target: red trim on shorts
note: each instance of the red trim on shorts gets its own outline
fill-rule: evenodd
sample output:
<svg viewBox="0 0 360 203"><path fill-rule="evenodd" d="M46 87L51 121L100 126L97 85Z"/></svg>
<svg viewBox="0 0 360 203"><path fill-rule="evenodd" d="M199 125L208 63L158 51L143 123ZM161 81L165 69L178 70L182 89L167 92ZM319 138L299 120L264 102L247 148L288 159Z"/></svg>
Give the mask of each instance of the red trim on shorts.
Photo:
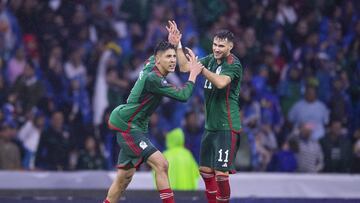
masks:
<svg viewBox="0 0 360 203"><path fill-rule="evenodd" d="M117 165L116 168L119 169L127 169L132 168L128 165L130 164L125 164L127 165Z"/></svg>
<svg viewBox="0 0 360 203"><path fill-rule="evenodd" d="M136 163L134 167L135 167L137 170L143 161L143 160L142 156L141 159L138 159L140 160Z"/></svg>
<svg viewBox="0 0 360 203"><path fill-rule="evenodd" d="M235 150L236 139L235 135L236 135L235 133L231 131L231 143L230 154L229 165L232 165L232 161L234 156Z"/></svg>
<svg viewBox="0 0 360 203"><path fill-rule="evenodd" d="M127 169L134 168L138 169L140 165L143 161L143 158L140 158L138 162L133 166L135 167L131 167L130 163L124 165L120 165L120 164L116 166L116 168L121 169Z"/></svg>
<svg viewBox="0 0 360 203"><path fill-rule="evenodd" d="M230 96L231 83L230 83L227 88L226 96L226 100L227 114L230 127L231 131L236 133L240 133L241 131L242 130L237 131L233 129L232 124L231 116L230 111L229 94Z"/></svg>

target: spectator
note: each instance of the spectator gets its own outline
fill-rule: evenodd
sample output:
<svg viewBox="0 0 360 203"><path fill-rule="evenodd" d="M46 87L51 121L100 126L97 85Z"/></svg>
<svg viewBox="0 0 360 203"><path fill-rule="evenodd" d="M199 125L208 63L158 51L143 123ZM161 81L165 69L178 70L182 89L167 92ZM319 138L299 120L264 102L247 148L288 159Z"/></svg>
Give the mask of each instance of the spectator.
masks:
<svg viewBox="0 0 360 203"><path fill-rule="evenodd" d="M40 139L40 136L43 130L45 123L45 118L43 114L39 112L35 113L30 112L29 118L25 123L19 130L17 137L21 142L24 149L24 153L25 153L22 163L24 168L27 169L34 169L35 167L35 157L38 147ZM36 115L31 115L34 114Z"/></svg>
<svg viewBox="0 0 360 203"><path fill-rule="evenodd" d="M324 164L323 155L323 153L319 144L317 140L313 140L311 139L312 131L314 127L312 123L302 123L299 127L300 132L297 138L297 145L299 146L299 150L297 154L298 170L299 172L314 173L320 172L323 168Z"/></svg>
<svg viewBox="0 0 360 203"><path fill-rule="evenodd" d="M332 120L330 124L330 132L325 135L322 139L321 137L320 142L324 156L324 165L323 172L337 173L341 173L350 172L352 155L351 150L351 145L347 135L343 134L343 130L341 121L337 120Z"/></svg>
<svg viewBox="0 0 360 203"><path fill-rule="evenodd" d="M303 83L301 79L301 71L299 68L295 67L290 67L292 68L287 69L288 74L284 77L286 78L280 82L278 88L278 94L280 98L280 101L283 113L287 116L290 109L295 103L301 99L302 91L303 87Z"/></svg>
<svg viewBox="0 0 360 203"><path fill-rule="evenodd" d="M257 136L258 136L259 142L262 146L266 148L266 150L272 153L276 151L278 147L276 138L274 133L272 129L271 130L271 125L267 124L263 124L260 128L260 130Z"/></svg>
<svg viewBox="0 0 360 203"><path fill-rule="evenodd" d="M256 100L254 98L254 91L251 91L253 90L249 88L247 89L242 89L244 90L240 92L240 101L242 101L243 102L241 110L242 112L242 123L246 126L252 128L256 128L260 126L261 122L261 108L260 103Z"/></svg>
<svg viewBox="0 0 360 203"><path fill-rule="evenodd" d="M26 61L24 49L23 47L19 47L16 51L15 56L10 59L9 62L8 66L7 71L8 80L11 85L14 84L18 77L21 76L24 71L26 63Z"/></svg>
<svg viewBox="0 0 360 203"><path fill-rule="evenodd" d="M201 141L201 137L203 133L203 131L201 127L202 123L199 122L199 118L198 114L194 111L190 111L186 113L185 118L185 122L183 128L182 128L185 135L185 144L186 148L190 150L195 158L196 161L199 162L200 145Z"/></svg>
<svg viewBox="0 0 360 203"><path fill-rule="evenodd" d="M353 156L354 158L352 164L353 162L352 168L352 172L356 173L360 173L360 128L355 131L354 136L355 142L353 148Z"/></svg>
<svg viewBox="0 0 360 203"><path fill-rule="evenodd" d="M85 88L87 81L87 75L86 68L82 61L83 53L84 55L84 51L81 47L77 47L72 49L67 61L64 65L64 71L66 76L69 81L74 80L74 79L78 81L81 87L81 88Z"/></svg>
<svg viewBox="0 0 360 203"><path fill-rule="evenodd" d="M44 71L45 75L45 83L47 92L47 96L50 97L54 98L57 107L64 105L64 103L63 99L65 96L69 85L64 72L63 59L63 50L61 46L57 45L56 45L51 48L51 50L48 59L44 65L44 67L48 68Z"/></svg>
<svg viewBox="0 0 360 203"><path fill-rule="evenodd" d="M3 75L2 75L0 71L0 107L2 107L5 103L7 99L7 97L8 91L9 91L4 79ZM1 67L0 70L1 72Z"/></svg>
<svg viewBox="0 0 360 203"><path fill-rule="evenodd" d="M0 170L17 170L21 169L21 159L20 150L18 146L13 142L14 137L16 134L16 129L8 123L2 123L0 127Z"/></svg>
<svg viewBox="0 0 360 203"><path fill-rule="evenodd" d="M100 50L100 57L97 65L97 69L95 81L94 92L92 104L93 108L93 123L97 126L101 124L101 120L105 111L108 107L109 106L108 95L108 89L109 91L108 84L109 82L106 74L107 72L108 64L111 64L112 59L111 58L114 54L111 48L110 44L114 44L110 41L107 45L105 42L99 42L101 43Z"/></svg>
<svg viewBox="0 0 360 203"><path fill-rule="evenodd" d="M99 147L94 137L90 136L88 136L85 140L85 149L80 151L79 157L78 157L76 169L83 170L102 170L106 168L106 164L105 159L101 154L99 148Z"/></svg>
<svg viewBox="0 0 360 203"><path fill-rule="evenodd" d="M273 156L268 168L269 171L282 172L295 172L297 168L297 162L295 154L297 151L297 143L292 139L288 140L286 140L282 145L281 150L277 151Z"/></svg>
<svg viewBox="0 0 360 203"><path fill-rule="evenodd" d="M166 136L166 149L163 153L169 163L169 180L171 188L175 190L196 190L198 187L198 180L200 176L198 170L198 166L194 158L189 150L184 147L184 134L180 127L169 132Z"/></svg>
<svg viewBox="0 0 360 203"><path fill-rule="evenodd" d="M351 119L352 107L350 102L350 97L346 91L343 82L340 78L335 78L333 81L333 88L329 102L329 109L331 109L330 116L331 119L340 121L340 122L345 124L349 124Z"/></svg>
<svg viewBox="0 0 360 203"><path fill-rule="evenodd" d="M23 74L19 76L15 83L13 87L13 93L15 93L20 101L23 111L23 112L27 112L37 105L39 101L43 98L44 94L44 88L43 84L35 74L35 67L32 61L28 60L26 63L25 68Z"/></svg>
<svg viewBox="0 0 360 203"><path fill-rule="evenodd" d="M14 49L18 46L21 41L21 37L20 30L17 20L12 11L8 9L6 1L2 0L1 2L0 0L0 51L1 55L5 60L9 60L10 57L14 51Z"/></svg>
<svg viewBox="0 0 360 203"><path fill-rule="evenodd" d="M311 122L314 128L311 130L312 134L311 135L311 139L317 140L325 135L325 126L328 122L329 118L329 111L324 103L318 100L316 96L316 89L311 86L307 86L305 94L305 98L295 103L293 107L290 110L288 116L289 121L292 122L295 126L299 126L302 123L307 123Z"/></svg>
<svg viewBox="0 0 360 203"><path fill-rule="evenodd" d="M160 115L158 112L154 112L151 116L150 118L149 125L149 138L153 145L161 151L165 150L165 132L167 131L164 127L169 126L167 125L162 125L165 123L160 121Z"/></svg>
<svg viewBox="0 0 360 203"><path fill-rule="evenodd" d="M72 138L69 132L65 130L64 123L64 114L60 111L55 111L52 115L51 119L51 123L48 129L45 130L41 135L39 146L37 151L35 164L37 168L48 170L70 170L70 158L71 140Z"/></svg>
<svg viewBox="0 0 360 203"><path fill-rule="evenodd" d="M126 98L125 96L128 89L127 89L129 85L128 81L123 78L121 78L115 68L108 67L106 75L106 79L108 86L108 90L107 94L108 98L109 108L113 108L119 105L124 103Z"/></svg>
<svg viewBox="0 0 360 203"><path fill-rule="evenodd" d="M265 146L264 139L268 136L266 135L265 135L263 131L259 130L256 132L255 133L255 151L253 155L254 160L255 158L255 164L254 162L253 166L256 171L265 171L268 166L269 162L270 163L272 155L272 151Z"/></svg>

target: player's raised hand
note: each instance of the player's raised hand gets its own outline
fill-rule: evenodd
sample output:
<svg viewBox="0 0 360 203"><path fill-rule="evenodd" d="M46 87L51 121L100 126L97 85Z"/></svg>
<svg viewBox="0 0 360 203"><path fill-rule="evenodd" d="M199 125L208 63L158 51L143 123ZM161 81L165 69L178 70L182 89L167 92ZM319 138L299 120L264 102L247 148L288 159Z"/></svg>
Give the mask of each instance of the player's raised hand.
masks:
<svg viewBox="0 0 360 203"><path fill-rule="evenodd" d="M190 48L186 47L185 50L186 48L187 54L186 55L189 62L196 60L197 60L197 56L195 54Z"/></svg>
<svg viewBox="0 0 360 203"><path fill-rule="evenodd" d="M180 31L178 30L177 25L175 21L170 21L169 19L168 23L168 27L167 25L166 28L169 34L168 35L168 40L170 43L176 47L179 43L181 39L182 35Z"/></svg>
<svg viewBox="0 0 360 203"><path fill-rule="evenodd" d="M204 67L201 63L197 60L198 58L191 49L187 48L186 49L188 53L185 55L187 56L190 70L190 74L194 74L197 75L201 73Z"/></svg>

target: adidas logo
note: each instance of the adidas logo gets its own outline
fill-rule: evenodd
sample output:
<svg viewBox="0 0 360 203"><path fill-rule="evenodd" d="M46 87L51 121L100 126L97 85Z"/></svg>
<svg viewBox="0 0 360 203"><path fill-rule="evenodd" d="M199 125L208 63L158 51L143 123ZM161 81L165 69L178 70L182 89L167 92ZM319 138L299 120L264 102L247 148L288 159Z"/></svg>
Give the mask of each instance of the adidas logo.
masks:
<svg viewBox="0 0 360 203"><path fill-rule="evenodd" d="M221 166L224 167L228 167L227 163L225 163Z"/></svg>

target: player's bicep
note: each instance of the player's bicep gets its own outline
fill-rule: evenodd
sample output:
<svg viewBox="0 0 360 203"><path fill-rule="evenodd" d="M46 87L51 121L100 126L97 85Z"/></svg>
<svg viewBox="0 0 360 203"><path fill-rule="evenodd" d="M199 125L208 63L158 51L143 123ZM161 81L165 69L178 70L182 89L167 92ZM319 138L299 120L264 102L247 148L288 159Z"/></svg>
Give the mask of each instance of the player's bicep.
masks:
<svg viewBox="0 0 360 203"><path fill-rule="evenodd" d="M225 86L229 84L232 80L232 78L228 75L227 75L223 74L225 75L220 75L221 79L222 80L223 80L226 85Z"/></svg>
<svg viewBox="0 0 360 203"><path fill-rule="evenodd" d="M232 65L227 67L226 68L226 69L221 72L220 75L226 76L230 77L230 81L233 80L234 80L241 77L242 73L242 69L241 66L236 65Z"/></svg>

